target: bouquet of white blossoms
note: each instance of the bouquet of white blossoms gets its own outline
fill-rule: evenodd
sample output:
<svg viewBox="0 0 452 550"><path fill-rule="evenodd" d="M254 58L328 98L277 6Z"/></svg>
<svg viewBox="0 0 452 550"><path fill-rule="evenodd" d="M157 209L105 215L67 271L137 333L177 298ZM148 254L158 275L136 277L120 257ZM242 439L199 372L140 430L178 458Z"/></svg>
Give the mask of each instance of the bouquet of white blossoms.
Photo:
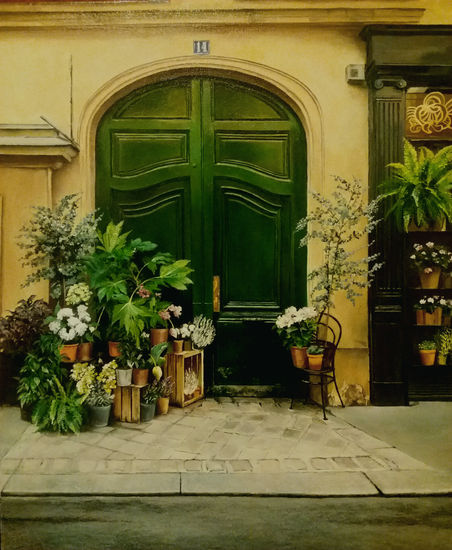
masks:
<svg viewBox="0 0 452 550"><path fill-rule="evenodd" d="M318 313L316 309L312 307L305 307L298 309L294 306L290 306L285 310L283 314L277 317L274 327L283 340L284 345L289 348L292 347L307 347L311 342L317 328L317 321Z"/></svg>
<svg viewBox="0 0 452 550"><path fill-rule="evenodd" d="M49 330L54 334L59 336L64 343L76 343L82 341L83 338L88 339L87 337L91 336L95 329L95 327L90 325L91 319L87 306L83 304L79 304L75 310L71 308L62 308L57 311L56 316L49 319Z"/></svg>

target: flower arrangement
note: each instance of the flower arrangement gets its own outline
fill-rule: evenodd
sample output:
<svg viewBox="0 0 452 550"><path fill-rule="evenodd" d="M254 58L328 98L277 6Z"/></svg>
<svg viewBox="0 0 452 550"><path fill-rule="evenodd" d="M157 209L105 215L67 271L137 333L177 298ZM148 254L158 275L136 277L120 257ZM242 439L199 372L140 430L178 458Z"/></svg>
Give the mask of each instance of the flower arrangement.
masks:
<svg viewBox="0 0 452 550"><path fill-rule="evenodd" d="M100 401L104 401L108 398L109 402L103 404L109 404L111 400L112 391L116 388L116 370L118 366L115 360L105 364L101 364L100 369L93 364L79 363L74 363L70 376L76 383L76 388L79 393L84 396L84 400L89 404L94 405L98 405Z"/></svg>
<svg viewBox="0 0 452 550"><path fill-rule="evenodd" d="M452 262L452 254L446 247L439 245L434 245L436 244L430 241L424 244L415 243L413 246L413 251L410 257L412 264L417 268L427 274L432 272L434 267L439 267L446 270Z"/></svg>
<svg viewBox="0 0 452 550"><path fill-rule="evenodd" d="M443 307L447 306L447 300L442 297L438 296L423 296L414 306L414 310L423 310L431 314L439 307L443 308Z"/></svg>
<svg viewBox="0 0 452 550"><path fill-rule="evenodd" d="M317 321L318 313L316 309L312 307L305 307L297 309L296 307L291 306L286 308L283 314L277 317L274 327L279 335L283 340L283 344L288 348L293 347L303 348L309 345L317 329Z"/></svg>
<svg viewBox="0 0 452 550"><path fill-rule="evenodd" d="M180 318L182 311L182 307L171 304L164 309L159 311L158 314L161 323L166 329L169 323L171 327L169 333L173 338L177 338L177 331L171 319L171 315L175 318Z"/></svg>
<svg viewBox="0 0 452 550"><path fill-rule="evenodd" d="M191 323L185 323L178 329L174 329L170 334L175 338L180 337L184 339L191 339L194 349L203 349L212 343L216 334L215 328L212 320L201 315L195 317Z"/></svg>
<svg viewBox="0 0 452 550"><path fill-rule="evenodd" d="M79 304L75 311L71 308L56 308L56 316L48 318L50 332L59 336L62 341L66 343L76 343L83 340L92 339L92 335L95 331L95 327L89 324L91 321L91 317L85 304Z"/></svg>

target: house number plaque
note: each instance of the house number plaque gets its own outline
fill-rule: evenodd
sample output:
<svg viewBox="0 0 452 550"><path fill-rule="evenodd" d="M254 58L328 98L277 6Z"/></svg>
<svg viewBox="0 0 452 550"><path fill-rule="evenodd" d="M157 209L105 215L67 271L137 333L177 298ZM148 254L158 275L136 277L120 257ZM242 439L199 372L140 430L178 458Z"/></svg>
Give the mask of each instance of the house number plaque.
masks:
<svg viewBox="0 0 452 550"><path fill-rule="evenodd" d="M201 55L205 55L210 53L210 41L208 40L196 40L194 41L193 42L193 53L196 54Z"/></svg>

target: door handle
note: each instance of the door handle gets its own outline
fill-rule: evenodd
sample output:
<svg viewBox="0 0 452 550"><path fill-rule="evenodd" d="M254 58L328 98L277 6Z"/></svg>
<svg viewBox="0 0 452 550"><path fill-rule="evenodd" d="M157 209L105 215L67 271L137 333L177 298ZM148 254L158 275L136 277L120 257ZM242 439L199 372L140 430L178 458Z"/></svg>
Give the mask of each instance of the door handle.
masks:
<svg viewBox="0 0 452 550"><path fill-rule="evenodd" d="M214 275L213 278L213 312L220 312L220 276L218 275Z"/></svg>

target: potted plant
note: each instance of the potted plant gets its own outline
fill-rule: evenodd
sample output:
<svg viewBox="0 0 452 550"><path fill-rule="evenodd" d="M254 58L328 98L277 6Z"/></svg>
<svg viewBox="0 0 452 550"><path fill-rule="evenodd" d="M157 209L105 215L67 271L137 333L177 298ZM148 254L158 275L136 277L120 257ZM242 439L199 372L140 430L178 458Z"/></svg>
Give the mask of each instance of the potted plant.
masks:
<svg viewBox="0 0 452 550"><path fill-rule="evenodd" d="M418 344L418 348L420 357L421 364L424 366L430 366L434 365L435 361L436 351L436 345L435 341L431 340L424 340Z"/></svg>
<svg viewBox="0 0 452 550"><path fill-rule="evenodd" d="M317 321L318 313L316 309L312 307L305 307L297 309L296 307L291 306L285 309L284 314L277 317L274 327L278 334L283 340L283 345L290 349L292 358L293 365L298 368L305 368L307 365L307 355L306 351L317 329Z"/></svg>
<svg viewBox="0 0 452 550"><path fill-rule="evenodd" d="M421 147L417 150L405 139L404 146L404 163L391 163L387 165L391 170L390 178L382 185L383 197L392 199L393 203L388 211L388 215L393 215L400 230L406 232L410 229L418 231L443 228L446 220L452 223L452 146L448 146L441 149L435 154L425 147Z"/></svg>
<svg viewBox="0 0 452 550"><path fill-rule="evenodd" d="M81 340L88 334L95 331L95 327L89 324L91 321L91 317L87 310L87 306L83 304L79 304L75 309L68 307L60 309L59 305L56 306L54 316L48 317L47 320L50 332L58 336L63 343L60 351L63 362L75 362L77 357L78 345Z"/></svg>
<svg viewBox="0 0 452 550"><path fill-rule="evenodd" d="M94 427L108 426L112 401L112 393L116 386L116 376L117 362L114 360L108 363L96 365L84 363L78 363L74 364L70 375L72 379L76 381L76 390L83 396L83 400L88 410L90 425Z"/></svg>
<svg viewBox="0 0 452 550"><path fill-rule="evenodd" d="M202 315L197 315L190 323L186 323L179 329L181 337L189 339L190 347L194 349L203 349L209 345L211 345L214 340L216 333L214 325L212 320Z"/></svg>
<svg viewBox="0 0 452 550"><path fill-rule="evenodd" d="M438 288L442 268L447 268L452 260L452 254L446 247L437 245L430 241L424 244L419 244L415 243L413 246L413 251L410 257L411 262L418 270L422 289L434 289Z"/></svg>
<svg viewBox="0 0 452 550"><path fill-rule="evenodd" d="M147 422L151 421L155 414L156 404L157 400L160 395L159 390L157 386L157 381L154 380L152 384L147 386L143 389L141 394L140 409L140 418L141 422Z"/></svg>
<svg viewBox="0 0 452 550"><path fill-rule="evenodd" d="M309 369L312 370L321 370L323 362L324 348L320 346L312 344L307 349L307 353Z"/></svg>
<svg viewBox="0 0 452 550"><path fill-rule="evenodd" d="M87 284L82 282L70 286L67 291L66 298L66 306L80 306L80 312L90 318L88 322L91 322L91 316L89 312L89 303L92 296L92 293ZM80 339L77 352L77 361L90 361L93 357L94 336L98 334L94 327L89 327L90 329Z"/></svg>
<svg viewBox="0 0 452 550"><path fill-rule="evenodd" d="M447 365L447 360L448 355L452 350L452 329L448 328L444 328L437 333L435 337L436 348L438 353L438 365Z"/></svg>
<svg viewBox="0 0 452 550"><path fill-rule="evenodd" d="M166 307L158 311L159 322L163 325L163 328L152 327L150 331L150 338L151 346L168 341L168 335L174 336L177 333L173 323L171 317L179 318L182 312L182 307L171 304ZM179 352L183 350L178 348L180 348L180 344L176 344L176 348ZM169 322L170 328L167 326ZM177 339L175 342L179 342Z"/></svg>
<svg viewBox="0 0 452 550"><path fill-rule="evenodd" d="M156 381L155 386L157 389L159 396L157 400L156 409L158 414L167 414L169 409L169 405L170 397L173 391L174 387L174 382L172 377L163 377Z"/></svg>
<svg viewBox="0 0 452 550"><path fill-rule="evenodd" d="M444 299L437 296L423 296L414 306L416 313L416 321L418 325L441 325L442 311L442 306L441 301L446 303Z"/></svg>

